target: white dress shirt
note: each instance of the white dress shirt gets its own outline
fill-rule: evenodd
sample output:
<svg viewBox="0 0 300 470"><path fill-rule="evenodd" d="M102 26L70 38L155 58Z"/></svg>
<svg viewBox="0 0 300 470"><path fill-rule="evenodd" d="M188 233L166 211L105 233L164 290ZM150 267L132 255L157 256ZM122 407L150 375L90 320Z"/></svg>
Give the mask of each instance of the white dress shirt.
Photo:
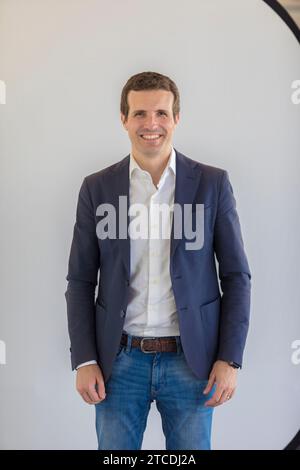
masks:
<svg viewBox="0 0 300 470"><path fill-rule="evenodd" d="M148 222L149 234L148 238L130 239L130 275L129 298L124 322L123 331L135 336L180 336L178 317L170 276L170 248L171 218L160 217L158 225L154 215L155 204L167 204L171 208L174 202L176 167L176 155L173 146L170 157L157 186L153 182L150 173L141 168L130 152L129 175L129 204L143 204L147 209L149 215ZM79 365L77 368L90 364L96 364L94 360ZM130 220L134 219L133 215Z"/></svg>
<svg viewBox="0 0 300 470"><path fill-rule="evenodd" d="M137 336L172 336L179 335L178 317L170 277L170 248L171 218L162 217L157 221L154 216L155 204L166 204L171 208L174 203L176 164L176 156L173 146L170 157L157 186L153 182L149 172L141 169L134 157L130 154L129 176L130 180L130 204L143 204L147 209L149 216L148 220L149 236L145 239L130 239L130 278L129 297L123 329L127 333ZM168 238L161 237L163 233L168 234Z"/></svg>

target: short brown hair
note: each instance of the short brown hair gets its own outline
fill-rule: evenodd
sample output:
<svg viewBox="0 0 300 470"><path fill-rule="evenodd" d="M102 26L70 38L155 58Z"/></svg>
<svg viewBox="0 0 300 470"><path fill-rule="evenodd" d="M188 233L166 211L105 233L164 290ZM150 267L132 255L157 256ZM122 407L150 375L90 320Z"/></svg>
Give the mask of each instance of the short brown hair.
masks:
<svg viewBox="0 0 300 470"><path fill-rule="evenodd" d="M149 71L145 72L142 72L134 75L129 78L122 90L120 108L122 114L125 115L125 120L127 120L129 109L127 98L130 90L138 91L147 90L157 90L161 89L172 92L174 97L173 104L173 116L175 121L175 116L179 113L180 109L180 98L178 89L175 83L167 76L154 72Z"/></svg>

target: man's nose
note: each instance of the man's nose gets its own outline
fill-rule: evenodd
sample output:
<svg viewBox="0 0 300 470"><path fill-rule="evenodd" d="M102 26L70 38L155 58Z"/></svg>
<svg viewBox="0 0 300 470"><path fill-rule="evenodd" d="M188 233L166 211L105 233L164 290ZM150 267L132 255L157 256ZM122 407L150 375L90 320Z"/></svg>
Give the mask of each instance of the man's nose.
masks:
<svg viewBox="0 0 300 470"><path fill-rule="evenodd" d="M157 116L154 114L150 115L148 115L145 120L145 127L149 128L149 129L157 127Z"/></svg>

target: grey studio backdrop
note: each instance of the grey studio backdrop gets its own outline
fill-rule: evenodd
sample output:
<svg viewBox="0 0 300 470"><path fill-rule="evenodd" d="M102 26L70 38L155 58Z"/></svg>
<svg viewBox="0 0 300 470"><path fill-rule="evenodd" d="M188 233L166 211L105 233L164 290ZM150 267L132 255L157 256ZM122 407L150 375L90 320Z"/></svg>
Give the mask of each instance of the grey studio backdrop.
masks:
<svg viewBox="0 0 300 470"><path fill-rule="evenodd" d="M228 170L235 193L247 253L253 276L252 319L245 354L244 368L239 374L239 385L234 400L215 410L212 443L214 449L282 449L300 429L300 366L292 362L292 343L300 338L299 303L299 242L300 106L292 103L292 82L300 77L299 44L285 23L262 0L188 0L184 5L181 1L99 0L0 0L0 79L6 82L6 104L1 106L1 157L0 190L1 224L1 310L0 339L6 348L6 364L0 365L0 449L95 449L94 408L84 403L75 390L75 374L70 367L65 298L67 266L79 188L84 177L121 159L130 152L130 143L118 117L121 88L130 75L145 70L159 71L173 78L181 91L181 120L175 132L174 147L193 159ZM159 413L152 402L142 449L165 449Z"/></svg>

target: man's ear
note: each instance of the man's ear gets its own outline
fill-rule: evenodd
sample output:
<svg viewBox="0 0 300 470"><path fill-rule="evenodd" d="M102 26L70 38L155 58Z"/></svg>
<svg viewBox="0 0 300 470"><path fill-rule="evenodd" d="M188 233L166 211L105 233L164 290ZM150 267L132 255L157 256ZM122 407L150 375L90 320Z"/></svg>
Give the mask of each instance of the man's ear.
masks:
<svg viewBox="0 0 300 470"><path fill-rule="evenodd" d="M126 125L126 120L125 115L121 113L120 116L121 116L121 120L122 124L125 129L126 130L127 130Z"/></svg>
<svg viewBox="0 0 300 470"><path fill-rule="evenodd" d="M177 125L179 121L180 117L180 116L179 112L176 116L175 114L175 119L174 122L175 120L175 125Z"/></svg>

